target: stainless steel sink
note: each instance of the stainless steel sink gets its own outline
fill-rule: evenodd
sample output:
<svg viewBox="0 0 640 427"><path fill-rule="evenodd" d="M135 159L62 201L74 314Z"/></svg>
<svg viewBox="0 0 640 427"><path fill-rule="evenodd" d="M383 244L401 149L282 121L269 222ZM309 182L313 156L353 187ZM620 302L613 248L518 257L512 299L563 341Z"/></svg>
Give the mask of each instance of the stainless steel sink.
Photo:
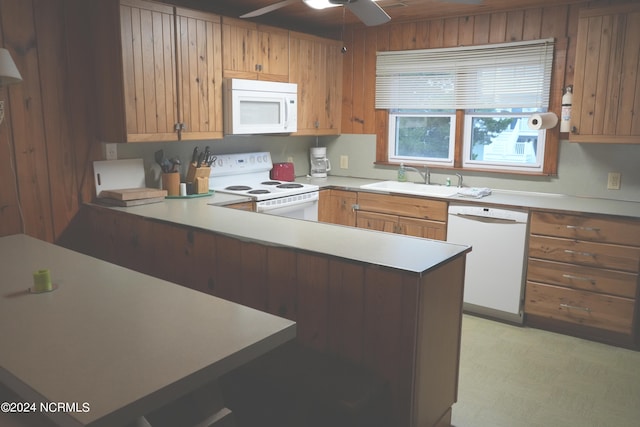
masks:
<svg viewBox="0 0 640 427"><path fill-rule="evenodd" d="M426 196L441 197L450 197L456 195L459 190L455 187L437 185L432 185L410 182L388 181L384 181L374 183L361 185L360 188L374 190L397 193Z"/></svg>

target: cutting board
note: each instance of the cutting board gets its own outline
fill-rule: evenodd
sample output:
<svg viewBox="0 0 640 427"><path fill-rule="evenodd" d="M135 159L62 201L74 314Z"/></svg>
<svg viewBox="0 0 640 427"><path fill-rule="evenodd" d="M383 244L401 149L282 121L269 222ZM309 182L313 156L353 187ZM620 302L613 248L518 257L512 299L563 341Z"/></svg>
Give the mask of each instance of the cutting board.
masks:
<svg viewBox="0 0 640 427"><path fill-rule="evenodd" d="M108 198L118 200L127 201L141 199L145 199L163 197L167 196L167 191L158 189L148 188L129 188L125 189L102 190L97 197L102 198Z"/></svg>
<svg viewBox="0 0 640 427"><path fill-rule="evenodd" d="M101 191L106 190L136 188L142 188L146 187L143 159L124 159L118 160L93 161L96 191L96 195L100 195Z"/></svg>
<svg viewBox="0 0 640 427"><path fill-rule="evenodd" d="M96 192L97 198L110 198L116 200L131 200L162 197L166 196L166 190L162 190L151 188L146 188L145 183L145 175L143 159L124 159L118 160L93 161Z"/></svg>

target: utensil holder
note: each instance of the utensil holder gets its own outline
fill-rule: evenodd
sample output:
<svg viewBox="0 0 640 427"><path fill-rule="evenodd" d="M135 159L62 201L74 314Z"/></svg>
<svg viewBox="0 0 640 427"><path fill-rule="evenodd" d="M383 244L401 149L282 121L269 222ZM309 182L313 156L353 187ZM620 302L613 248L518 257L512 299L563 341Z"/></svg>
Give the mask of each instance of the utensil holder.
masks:
<svg viewBox="0 0 640 427"><path fill-rule="evenodd" d="M169 196L179 196L180 174L177 172L173 173L162 173L162 185L163 189L167 190Z"/></svg>

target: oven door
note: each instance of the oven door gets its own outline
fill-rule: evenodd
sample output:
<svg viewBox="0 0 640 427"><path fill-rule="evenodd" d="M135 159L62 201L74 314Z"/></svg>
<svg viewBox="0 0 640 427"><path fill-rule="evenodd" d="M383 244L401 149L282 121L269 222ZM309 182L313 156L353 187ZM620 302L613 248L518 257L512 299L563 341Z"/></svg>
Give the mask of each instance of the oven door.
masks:
<svg viewBox="0 0 640 427"><path fill-rule="evenodd" d="M312 192L303 194L274 199L265 201L257 202L256 207L257 212L286 217L291 218L313 221L318 221L318 206L319 192Z"/></svg>

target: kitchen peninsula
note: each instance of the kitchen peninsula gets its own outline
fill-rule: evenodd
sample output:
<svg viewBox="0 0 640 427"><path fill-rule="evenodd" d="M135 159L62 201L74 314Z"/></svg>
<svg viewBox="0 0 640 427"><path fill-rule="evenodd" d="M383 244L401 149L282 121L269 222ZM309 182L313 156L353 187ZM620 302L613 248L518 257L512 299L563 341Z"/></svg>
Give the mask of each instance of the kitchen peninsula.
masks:
<svg viewBox="0 0 640 427"><path fill-rule="evenodd" d="M85 206L78 233L86 243L76 241L76 248L91 255L232 301L293 320L297 323L297 341L306 347L356 363L373 371L387 381L390 387L394 426L446 426L450 424L451 407L457 398L458 371L465 259L470 247L441 242L242 211L206 204L220 200L221 204L231 203L224 195L217 194L211 199L172 199L161 203L125 208L107 208L94 205Z"/></svg>

